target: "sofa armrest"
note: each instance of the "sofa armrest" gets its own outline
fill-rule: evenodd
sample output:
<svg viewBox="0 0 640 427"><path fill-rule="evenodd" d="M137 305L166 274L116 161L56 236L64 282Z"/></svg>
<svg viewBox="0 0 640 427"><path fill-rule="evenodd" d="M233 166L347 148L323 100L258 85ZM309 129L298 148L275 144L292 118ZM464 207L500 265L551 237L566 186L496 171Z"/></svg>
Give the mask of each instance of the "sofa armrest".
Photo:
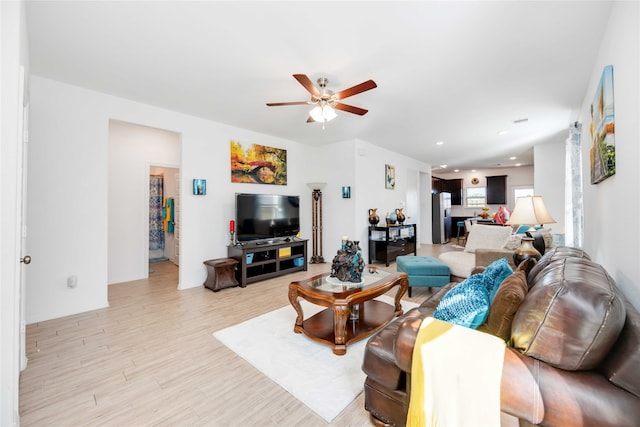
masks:
<svg viewBox="0 0 640 427"><path fill-rule="evenodd" d="M516 267L513 260L513 255L514 251L507 249L479 249L481 248L475 250L475 266L489 266L493 262L501 258L506 258L513 269L517 268Z"/></svg>
<svg viewBox="0 0 640 427"><path fill-rule="evenodd" d="M413 349L421 323L426 318L432 316L442 297L451 289L458 284L453 282L440 289L437 293L421 304L418 308L411 310L403 320L397 331L393 346L393 352L396 364L402 371L410 373L411 371Z"/></svg>
<svg viewBox="0 0 640 427"><path fill-rule="evenodd" d="M394 344L394 353L396 364L402 371L410 373L411 371L413 350L419 329L422 322L428 315L416 317L405 319L402 323L398 331Z"/></svg>

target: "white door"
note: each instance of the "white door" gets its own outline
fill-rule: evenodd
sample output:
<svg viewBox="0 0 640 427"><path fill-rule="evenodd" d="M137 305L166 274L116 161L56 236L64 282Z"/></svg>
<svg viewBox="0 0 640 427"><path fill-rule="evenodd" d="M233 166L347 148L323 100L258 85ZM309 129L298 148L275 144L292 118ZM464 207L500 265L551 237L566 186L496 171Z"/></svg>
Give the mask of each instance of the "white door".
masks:
<svg viewBox="0 0 640 427"><path fill-rule="evenodd" d="M17 200L16 207L18 211L16 216L20 222L18 229L20 246L19 252L21 257L18 281L19 289L17 293L19 297L19 307L18 307L20 327L20 370L24 370L27 364L26 351L25 293L25 266L31 262L31 257L27 255L26 242L27 233L26 216L27 212L26 207L26 195L27 187L26 183L27 171L28 122L29 108L29 101L25 82L24 67L20 66L20 85L21 89L19 97L19 105L23 107L19 115L19 123L18 123L21 139L18 143L18 159L21 159L16 176L20 177L17 181Z"/></svg>

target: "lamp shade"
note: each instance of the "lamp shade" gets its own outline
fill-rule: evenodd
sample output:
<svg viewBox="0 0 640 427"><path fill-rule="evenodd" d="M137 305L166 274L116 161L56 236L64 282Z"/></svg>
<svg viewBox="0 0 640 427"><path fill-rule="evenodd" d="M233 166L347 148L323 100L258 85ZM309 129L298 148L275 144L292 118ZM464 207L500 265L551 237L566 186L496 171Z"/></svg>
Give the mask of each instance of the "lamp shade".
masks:
<svg viewBox="0 0 640 427"><path fill-rule="evenodd" d="M511 225L519 225L528 224L532 227L538 224L543 224L556 223L556 222L547 211L541 196L525 196L517 199L515 207L506 224Z"/></svg>
<svg viewBox="0 0 640 427"><path fill-rule="evenodd" d="M311 182L306 185L312 190L322 190L326 185L326 183L324 182Z"/></svg>

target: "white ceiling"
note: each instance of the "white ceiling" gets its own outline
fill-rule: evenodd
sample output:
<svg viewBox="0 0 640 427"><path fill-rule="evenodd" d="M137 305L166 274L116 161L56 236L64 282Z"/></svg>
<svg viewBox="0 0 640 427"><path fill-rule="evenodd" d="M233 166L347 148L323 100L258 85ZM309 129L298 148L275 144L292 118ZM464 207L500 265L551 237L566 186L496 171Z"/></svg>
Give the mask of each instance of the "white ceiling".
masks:
<svg viewBox="0 0 640 427"><path fill-rule="evenodd" d="M28 1L27 14L31 72L36 75L315 146L358 138L434 165L448 164L448 170L532 164L532 145L562 139L577 118L612 2L580 1L503 1L441 2L367 1L345 2L202 1L144 2ZM323 129L320 123L306 123L309 106L266 107L265 102L306 101L311 97L291 74L306 74L315 82L320 76L329 78L328 88L337 91L372 78L379 87L342 101L369 110L365 117L338 111L339 116ZM527 123L513 124L527 117Z"/></svg>

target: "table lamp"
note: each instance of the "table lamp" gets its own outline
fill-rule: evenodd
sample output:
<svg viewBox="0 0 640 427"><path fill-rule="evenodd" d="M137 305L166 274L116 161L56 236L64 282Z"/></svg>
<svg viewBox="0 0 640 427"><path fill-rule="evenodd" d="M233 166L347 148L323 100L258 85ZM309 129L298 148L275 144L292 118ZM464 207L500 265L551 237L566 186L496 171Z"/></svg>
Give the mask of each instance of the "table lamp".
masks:
<svg viewBox="0 0 640 427"><path fill-rule="evenodd" d="M535 232L535 225L547 224L556 222L547 211L541 196L525 196L517 199L516 204L510 218L506 222L507 225L530 225L528 232ZM534 237L527 236L522 238L520 247L514 251L513 259L516 266L526 259L530 258L541 259L541 254L533 245Z"/></svg>

